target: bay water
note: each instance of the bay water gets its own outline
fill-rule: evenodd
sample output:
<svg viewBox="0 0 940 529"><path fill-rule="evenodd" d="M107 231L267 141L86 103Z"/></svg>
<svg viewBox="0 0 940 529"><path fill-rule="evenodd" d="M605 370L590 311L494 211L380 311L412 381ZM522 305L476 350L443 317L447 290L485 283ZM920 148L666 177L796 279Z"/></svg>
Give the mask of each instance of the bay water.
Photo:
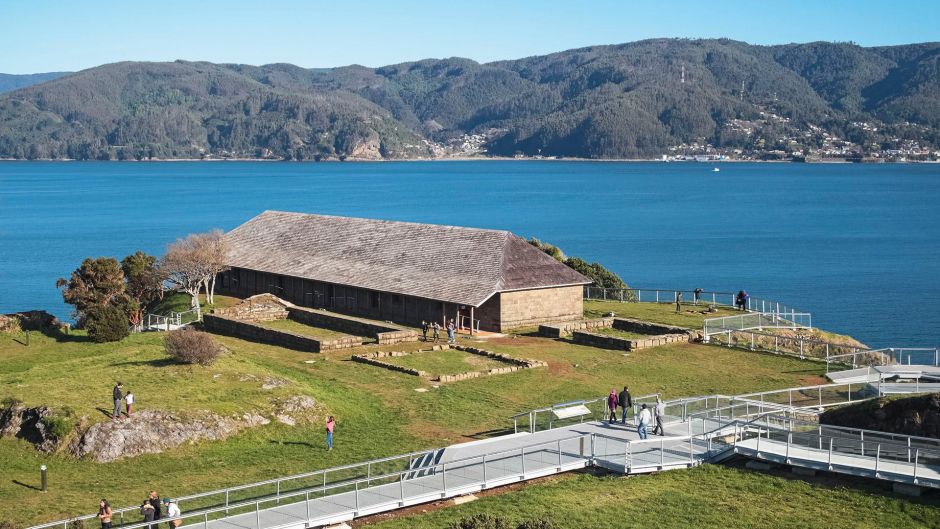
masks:
<svg viewBox="0 0 940 529"><path fill-rule="evenodd" d="M54 285L89 256L123 256L139 249L158 255L176 238L213 228L227 230L268 209L502 229L556 244L567 253L601 263L619 273L631 286L669 289L746 290L754 297L776 300L813 314L814 325L854 336L872 346L940 346L940 165L723 163L717 173L711 165L695 163L577 162L562 161L439 161L364 163L190 162L0 162L0 313L42 308L68 319L70 310Z"/></svg>

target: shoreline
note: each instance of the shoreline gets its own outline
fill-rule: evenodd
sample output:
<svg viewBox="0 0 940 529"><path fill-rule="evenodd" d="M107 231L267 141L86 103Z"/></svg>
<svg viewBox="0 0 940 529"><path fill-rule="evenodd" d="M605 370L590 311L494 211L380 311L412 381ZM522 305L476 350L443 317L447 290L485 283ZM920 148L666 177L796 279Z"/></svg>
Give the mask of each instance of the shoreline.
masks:
<svg viewBox="0 0 940 529"><path fill-rule="evenodd" d="M853 161L842 159L826 159L798 162L791 160L750 160L734 159L703 161L689 160L663 160L659 158L587 158L565 157L561 158L547 157L527 157L465 156L463 157L378 159L349 157L344 160L335 159L319 160L292 160L253 158L214 158L210 159L200 158L156 158L145 160L83 160L56 158L52 159L36 159L32 160L9 158L0 158L0 163L6 162L81 163L163 163L194 162L217 163L234 162L238 163L249 162L314 164L319 163L369 163L440 162L507 161L532 162L573 162L694 164L706 165L710 164L747 163L772 164L805 164L894 165L917 164L940 164L940 160L913 160L895 161L877 160Z"/></svg>

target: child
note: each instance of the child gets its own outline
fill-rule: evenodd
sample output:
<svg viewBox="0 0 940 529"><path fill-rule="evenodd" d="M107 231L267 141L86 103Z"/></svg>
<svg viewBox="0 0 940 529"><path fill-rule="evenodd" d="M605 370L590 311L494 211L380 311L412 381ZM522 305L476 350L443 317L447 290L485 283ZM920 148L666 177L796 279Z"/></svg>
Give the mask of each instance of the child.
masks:
<svg viewBox="0 0 940 529"><path fill-rule="evenodd" d="M131 391L129 389L125 396L126 409L126 413L128 417L130 417L135 398Z"/></svg>
<svg viewBox="0 0 940 529"><path fill-rule="evenodd" d="M101 525L102 529L110 529L112 525L111 520L113 511L106 499L101 499L99 506L99 510L97 516L101 521Z"/></svg>
<svg viewBox="0 0 940 529"><path fill-rule="evenodd" d="M332 415L327 418L326 424L326 439L327 447L328 451L331 451L333 446L333 437L335 426L335 420Z"/></svg>

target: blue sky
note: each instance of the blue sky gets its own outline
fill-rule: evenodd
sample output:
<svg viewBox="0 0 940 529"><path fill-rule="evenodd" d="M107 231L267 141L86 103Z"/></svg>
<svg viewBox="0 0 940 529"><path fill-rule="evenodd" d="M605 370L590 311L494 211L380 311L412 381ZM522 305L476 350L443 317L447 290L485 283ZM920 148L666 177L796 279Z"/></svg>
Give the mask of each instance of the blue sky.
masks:
<svg viewBox="0 0 940 529"><path fill-rule="evenodd" d="M0 73L25 73L79 69L122 60L201 60L255 64L287 62L306 67L327 67L354 64L376 66L423 58L460 56L482 61L522 57L589 45L619 43L654 37L725 37L760 44L815 41L853 41L863 45L881 45L940 40L940 4L926 0L842 0L712 1L511 1L432 1L402 0L340 2L278 0L254 1L233 0L219 1L0 0Z"/></svg>

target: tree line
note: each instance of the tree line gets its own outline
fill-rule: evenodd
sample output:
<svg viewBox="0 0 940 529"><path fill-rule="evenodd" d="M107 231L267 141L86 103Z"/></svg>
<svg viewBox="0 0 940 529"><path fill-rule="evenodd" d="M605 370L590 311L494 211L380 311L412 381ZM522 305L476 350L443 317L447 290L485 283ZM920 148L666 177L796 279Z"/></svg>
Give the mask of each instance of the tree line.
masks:
<svg viewBox="0 0 940 529"><path fill-rule="evenodd" d="M131 328L141 329L147 309L163 299L167 290L179 290L190 295L190 309L195 311L197 319L201 319L200 293L204 293L207 304L213 304L216 279L219 273L225 271L229 245L221 229L203 233L191 234L168 245L166 252L161 259L138 250L119 261L112 257L86 258L68 279L62 277L56 281L57 288L61 288L64 301L74 307L73 316L78 326L87 330L90 337L97 342L118 341L128 336Z"/></svg>

